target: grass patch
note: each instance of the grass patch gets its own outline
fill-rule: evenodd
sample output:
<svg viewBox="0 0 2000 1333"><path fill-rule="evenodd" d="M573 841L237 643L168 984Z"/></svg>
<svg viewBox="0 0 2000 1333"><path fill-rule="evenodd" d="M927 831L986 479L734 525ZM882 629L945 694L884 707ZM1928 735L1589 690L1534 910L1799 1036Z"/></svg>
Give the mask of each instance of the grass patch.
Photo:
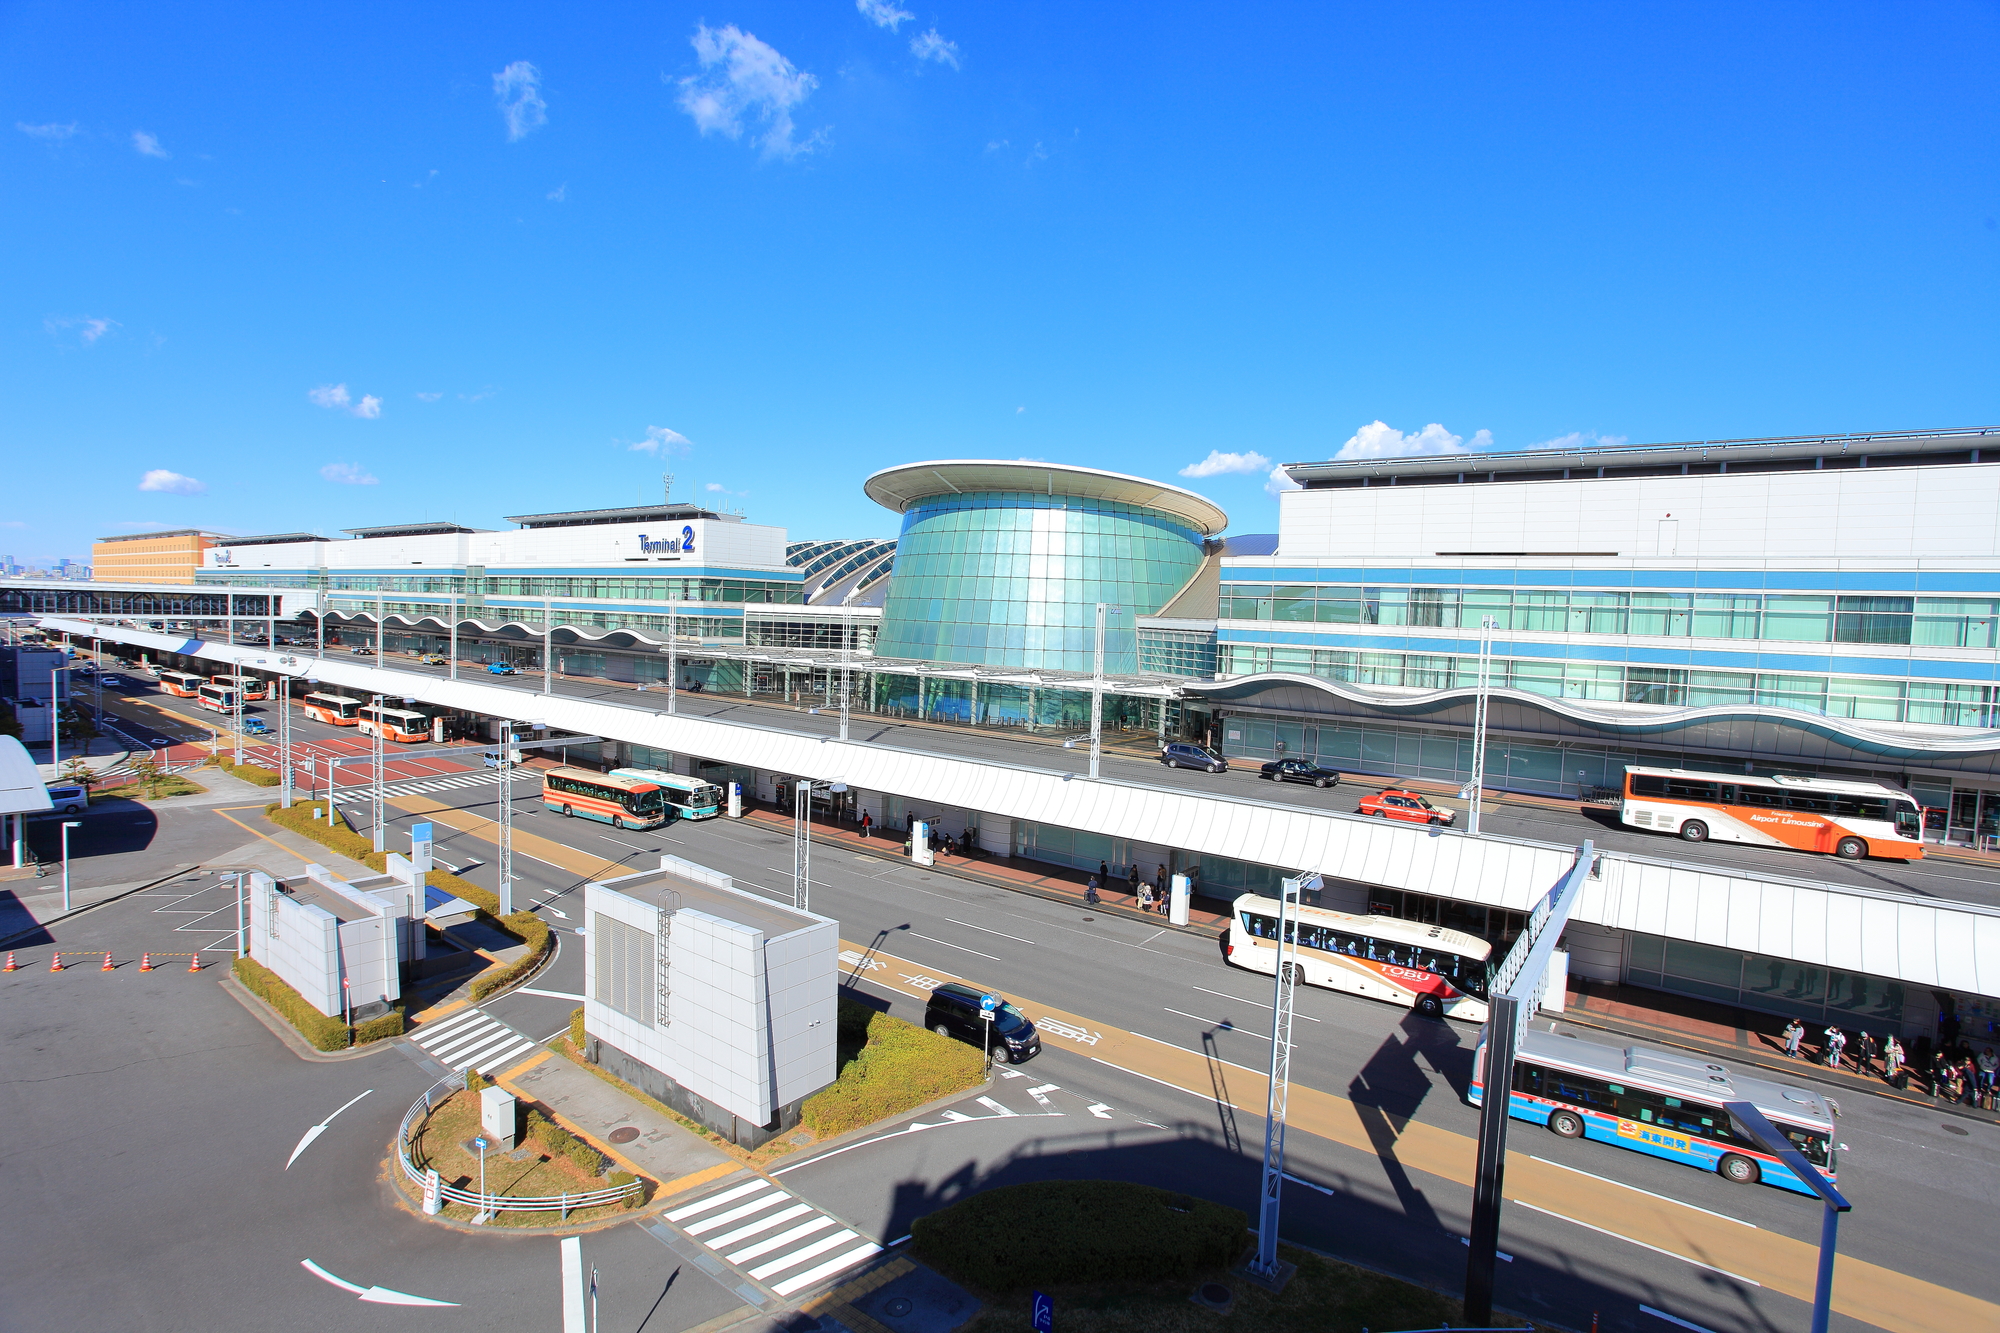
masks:
<svg viewBox="0 0 2000 1333"><path fill-rule="evenodd" d="M221 759L218 755L211 758L212 765L233 776L258 787L270 787L279 785L282 779L281 774L270 768L253 764L236 764Z"/></svg>
<svg viewBox="0 0 2000 1333"><path fill-rule="evenodd" d="M941 1036L845 998L839 1002L838 1054L840 1071L834 1084L807 1099L802 1108L802 1125L820 1140L874 1123L985 1082L983 1055L969 1045Z"/></svg>
<svg viewBox="0 0 2000 1333"><path fill-rule="evenodd" d="M916 1220L912 1228L912 1245L923 1261L974 1287L993 1291L1023 1286L1034 1289L1088 1282L1184 1279L1193 1273L1227 1267L1247 1244L1247 1216L1240 1210L1155 1187L1117 1181L1058 1181L1019 1184L981 1191Z"/></svg>
<svg viewBox="0 0 2000 1333"><path fill-rule="evenodd" d="M1090 1281L1039 1288L1054 1299L1056 1325L1069 1333L1215 1333L1219 1326L1254 1329L1261 1333L1361 1333L1365 1330L1438 1328L1463 1324L1463 1302L1418 1285L1280 1244L1280 1257L1299 1266L1284 1292L1275 1296L1218 1266L1169 1281L1139 1282ZM1026 1288L1005 1292L979 1292L986 1302L979 1314L956 1333L1014 1333L1031 1326L1031 1292ZM1193 1304L1188 1298L1200 1283L1219 1282L1233 1292L1236 1307L1223 1324L1216 1313ZM1494 1327L1522 1327L1522 1320L1495 1313Z"/></svg>
<svg viewBox="0 0 2000 1333"><path fill-rule="evenodd" d="M534 1197L587 1192L634 1180L628 1172L614 1171L608 1179L600 1174L606 1159L538 1111L528 1112L528 1134L512 1153L486 1153L486 1191L496 1196ZM412 1135L409 1151L412 1163L420 1171L435 1167L444 1183L475 1191L480 1188L479 1153L464 1146L481 1133L478 1092L462 1090L438 1105ZM537 1227L559 1225L562 1220L557 1212L499 1212L486 1225L506 1227ZM625 1211L630 1205L618 1203L569 1212L567 1222L573 1224L612 1217ZM477 1210L464 1205L446 1203L440 1215L459 1221L469 1221Z"/></svg>
<svg viewBox="0 0 2000 1333"><path fill-rule="evenodd" d="M404 1014L401 1007L351 1028L341 1018L323 1015L297 991L274 972L249 957L233 959L233 971L238 981L273 1007L316 1049L330 1052L368 1043L401 1034L404 1030Z"/></svg>
<svg viewBox="0 0 2000 1333"><path fill-rule="evenodd" d="M206 793L208 789L177 774L167 774L142 782L134 781L93 791L93 800L116 798L136 800L151 800Z"/></svg>

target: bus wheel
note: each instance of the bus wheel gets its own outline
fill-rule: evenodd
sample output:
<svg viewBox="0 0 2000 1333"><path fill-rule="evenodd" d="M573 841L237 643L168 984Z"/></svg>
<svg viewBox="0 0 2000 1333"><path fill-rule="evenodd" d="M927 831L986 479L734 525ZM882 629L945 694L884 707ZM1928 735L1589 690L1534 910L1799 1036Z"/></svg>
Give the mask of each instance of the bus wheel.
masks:
<svg viewBox="0 0 2000 1333"><path fill-rule="evenodd" d="M573 817L572 807L566 804L561 807L561 814L566 818Z"/></svg>
<svg viewBox="0 0 2000 1333"><path fill-rule="evenodd" d="M614 828L623 831L626 827L621 816L614 816L611 822Z"/></svg>
<svg viewBox="0 0 2000 1333"><path fill-rule="evenodd" d="M1573 1139L1583 1137L1585 1127L1581 1117L1572 1111L1558 1110L1550 1114L1547 1124L1550 1130L1561 1137Z"/></svg>
<svg viewBox="0 0 2000 1333"><path fill-rule="evenodd" d="M1761 1179L1761 1170L1756 1162L1739 1154L1729 1153L1722 1156L1717 1166L1718 1173L1731 1182L1742 1184L1757 1184Z"/></svg>
<svg viewBox="0 0 2000 1333"><path fill-rule="evenodd" d="M1433 995L1424 995L1417 998L1415 1007L1418 1013L1427 1018L1435 1019L1443 1017L1443 1008L1439 999Z"/></svg>
<svg viewBox="0 0 2000 1333"><path fill-rule="evenodd" d="M1679 835L1682 840L1690 842L1703 842L1707 840L1709 830L1705 824L1697 820L1688 820L1683 823L1679 831Z"/></svg>
<svg viewBox="0 0 2000 1333"><path fill-rule="evenodd" d="M1840 839L1835 849L1835 855L1843 859L1852 860L1862 859L1866 851L1866 843L1861 839L1850 836Z"/></svg>

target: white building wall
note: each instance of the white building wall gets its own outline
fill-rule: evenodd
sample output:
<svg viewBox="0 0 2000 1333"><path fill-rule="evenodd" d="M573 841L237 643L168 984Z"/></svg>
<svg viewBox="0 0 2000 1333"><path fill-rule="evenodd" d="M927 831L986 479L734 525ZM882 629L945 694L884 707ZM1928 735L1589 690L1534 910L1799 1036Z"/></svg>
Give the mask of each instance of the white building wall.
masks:
<svg viewBox="0 0 2000 1333"><path fill-rule="evenodd" d="M608 567L635 574L670 572L676 565L689 568L709 566L790 572L783 559L788 530L773 526L699 519L682 521L513 530L501 532L378 538L214 548L204 555L207 570L324 568L330 571L411 567L447 569L464 564L485 565L490 572L516 567ZM681 540L683 526L694 529L694 550L657 554L640 549L641 534L656 542Z"/></svg>
<svg viewBox="0 0 2000 1333"><path fill-rule="evenodd" d="M1665 477L1423 485L1287 491L1280 496L1280 542L1275 563L1373 558L1378 561L1436 558L1441 552L1607 552L1621 558L1666 558L1690 562L1825 559L1856 561L1990 558L2000 553L2000 463L1941 467L1879 468ZM1663 522L1672 519L1670 550L1661 550Z"/></svg>
<svg viewBox="0 0 2000 1333"><path fill-rule="evenodd" d="M339 919L316 904L299 902L278 891L274 879L260 872L252 875L248 887L250 956L295 989L324 1016L341 1014Z"/></svg>

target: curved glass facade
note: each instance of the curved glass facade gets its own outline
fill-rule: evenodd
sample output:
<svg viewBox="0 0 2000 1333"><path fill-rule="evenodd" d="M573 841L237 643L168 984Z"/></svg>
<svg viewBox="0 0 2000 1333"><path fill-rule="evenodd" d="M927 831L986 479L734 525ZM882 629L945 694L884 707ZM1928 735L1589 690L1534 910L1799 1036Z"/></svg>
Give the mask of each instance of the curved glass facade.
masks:
<svg viewBox="0 0 2000 1333"><path fill-rule="evenodd" d="M1144 507L1100 499L1018 492L981 492L925 497L907 506L876 647L879 656L1033 669L1092 671L1096 602L1125 607L1107 619L1105 671L1132 674L1140 669L1134 617L1155 614L1195 575L1204 558L1201 535L1176 517Z"/></svg>

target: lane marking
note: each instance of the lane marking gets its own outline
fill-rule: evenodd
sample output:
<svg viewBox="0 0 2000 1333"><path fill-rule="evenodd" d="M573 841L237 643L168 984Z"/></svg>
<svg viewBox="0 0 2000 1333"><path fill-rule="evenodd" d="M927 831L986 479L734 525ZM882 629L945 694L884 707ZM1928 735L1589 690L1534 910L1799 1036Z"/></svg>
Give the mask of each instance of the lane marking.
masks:
<svg viewBox="0 0 2000 1333"><path fill-rule="evenodd" d="M1060 1090L1058 1085L1049 1084L1027 1089L1027 1094L1045 1109L1052 1108L1052 1103L1046 1094L1053 1091Z"/></svg>
<svg viewBox="0 0 2000 1333"><path fill-rule="evenodd" d="M1094 1103L1086 1108L1093 1117L1109 1119L1113 1118L1110 1108L1104 1103Z"/></svg>
<svg viewBox="0 0 2000 1333"><path fill-rule="evenodd" d="M1309 1188L1329 1197L1333 1197L1336 1193L1332 1188L1323 1186L1288 1173L1281 1173L1283 1180ZM1511 1262L1511 1256L1501 1256Z"/></svg>
<svg viewBox="0 0 2000 1333"><path fill-rule="evenodd" d="M1512 1199L1516 1205L1639 1247L1650 1251L1730 1278L1754 1287L1762 1287L1761 1283L1717 1266L1590 1224L1518 1199Z"/></svg>
<svg viewBox="0 0 2000 1333"><path fill-rule="evenodd" d="M1676 1199L1639 1188L1617 1180L1601 1176L1558 1162L1530 1154L1531 1159L1552 1166L1671 1203L1752 1229L1760 1229L1755 1224Z"/></svg>
<svg viewBox="0 0 2000 1333"><path fill-rule="evenodd" d="M1191 1019L1218 1029L1233 1031L1239 1031L1229 1020L1211 1020L1201 1016L1163 1006L1163 1011Z"/></svg>
<svg viewBox="0 0 2000 1333"><path fill-rule="evenodd" d="M364 1288L339 1278L308 1259L301 1261L303 1267L325 1281L356 1294L360 1299L371 1303L423 1307L457 1307L458 1303L425 1298L375 1286Z"/></svg>
<svg viewBox="0 0 2000 1333"><path fill-rule="evenodd" d="M948 922L976 930L1000 936L1038 947L1038 942L1004 932L949 918L945 918Z"/></svg>
<svg viewBox="0 0 2000 1333"><path fill-rule="evenodd" d="M999 1117L1006 1118L1016 1117L1018 1113L989 1097L982 1096L975 1100L980 1104L985 1106Z"/></svg>
<svg viewBox="0 0 2000 1333"><path fill-rule="evenodd" d="M1193 986L1192 988L1220 998L1224 998L1270 1010L1274 1007L1257 1001L1245 999L1199 986ZM1323 1021L1318 1018L1295 1011L1293 1016L1316 1022Z"/></svg>
<svg viewBox="0 0 2000 1333"><path fill-rule="evenodd" d="M966 952L995 961L1003 961L996 956L980 951L912 931L908 934L914 938L922 939Z"/></svg>
<svg viewBox="0 0 2000 1333"><path fill-rule="evenodd" d="M605 835L599 835L601 840L613 842L614 844L624 846L643 853L650 851L651 849L643 848L625 841Z"/></svg>
<svg viewBox="0 0 2000 1333"><path fill-rule="evenodd" d="M770 1182L760 1177L747 1183L708 1197L695 1203L669 1212L665 1215L667 1220L678 1225L681 1221L744 1197L750 1194L773 1188Z"/></svg>
<svg viewBox="0 0 2000 1333"><path fill-rule="evenodd" d="M1692 1333L1713 1333L1702 1326L1650 1306L1642 1304L1640 1308L1642 1312L1692 1331Z"/></svg>
<svg viewBox="0 0 2000 1333"><path fill-rule="evenodd" d="M325 1121L311 1127L300 1140L285 1164L285 1171L296 1161L297 1157L321 1135L339 1114L372 1093L372 1088L358 1095L329 1115Z"/></svg>
<svg viewBox="0 0 2000 1333"><path fill-rule="evenodd" d="M1243 1109L1230 1102L1226 1102L1210 1094L1200 1093L1171 1082L1138 1072L1098 1057L1092 1056L1094 1061L1125 1073L1189 1095L1212 1105L1226 1105L1239 1110Z"/></svg>
<svg viewBox="0 0 2000 1333"><path fill-rule="evenodd" d="M576 1001L580 1003L584 1002L585 996L579 994L523 987L510 993L532 995Z"/></svg>

